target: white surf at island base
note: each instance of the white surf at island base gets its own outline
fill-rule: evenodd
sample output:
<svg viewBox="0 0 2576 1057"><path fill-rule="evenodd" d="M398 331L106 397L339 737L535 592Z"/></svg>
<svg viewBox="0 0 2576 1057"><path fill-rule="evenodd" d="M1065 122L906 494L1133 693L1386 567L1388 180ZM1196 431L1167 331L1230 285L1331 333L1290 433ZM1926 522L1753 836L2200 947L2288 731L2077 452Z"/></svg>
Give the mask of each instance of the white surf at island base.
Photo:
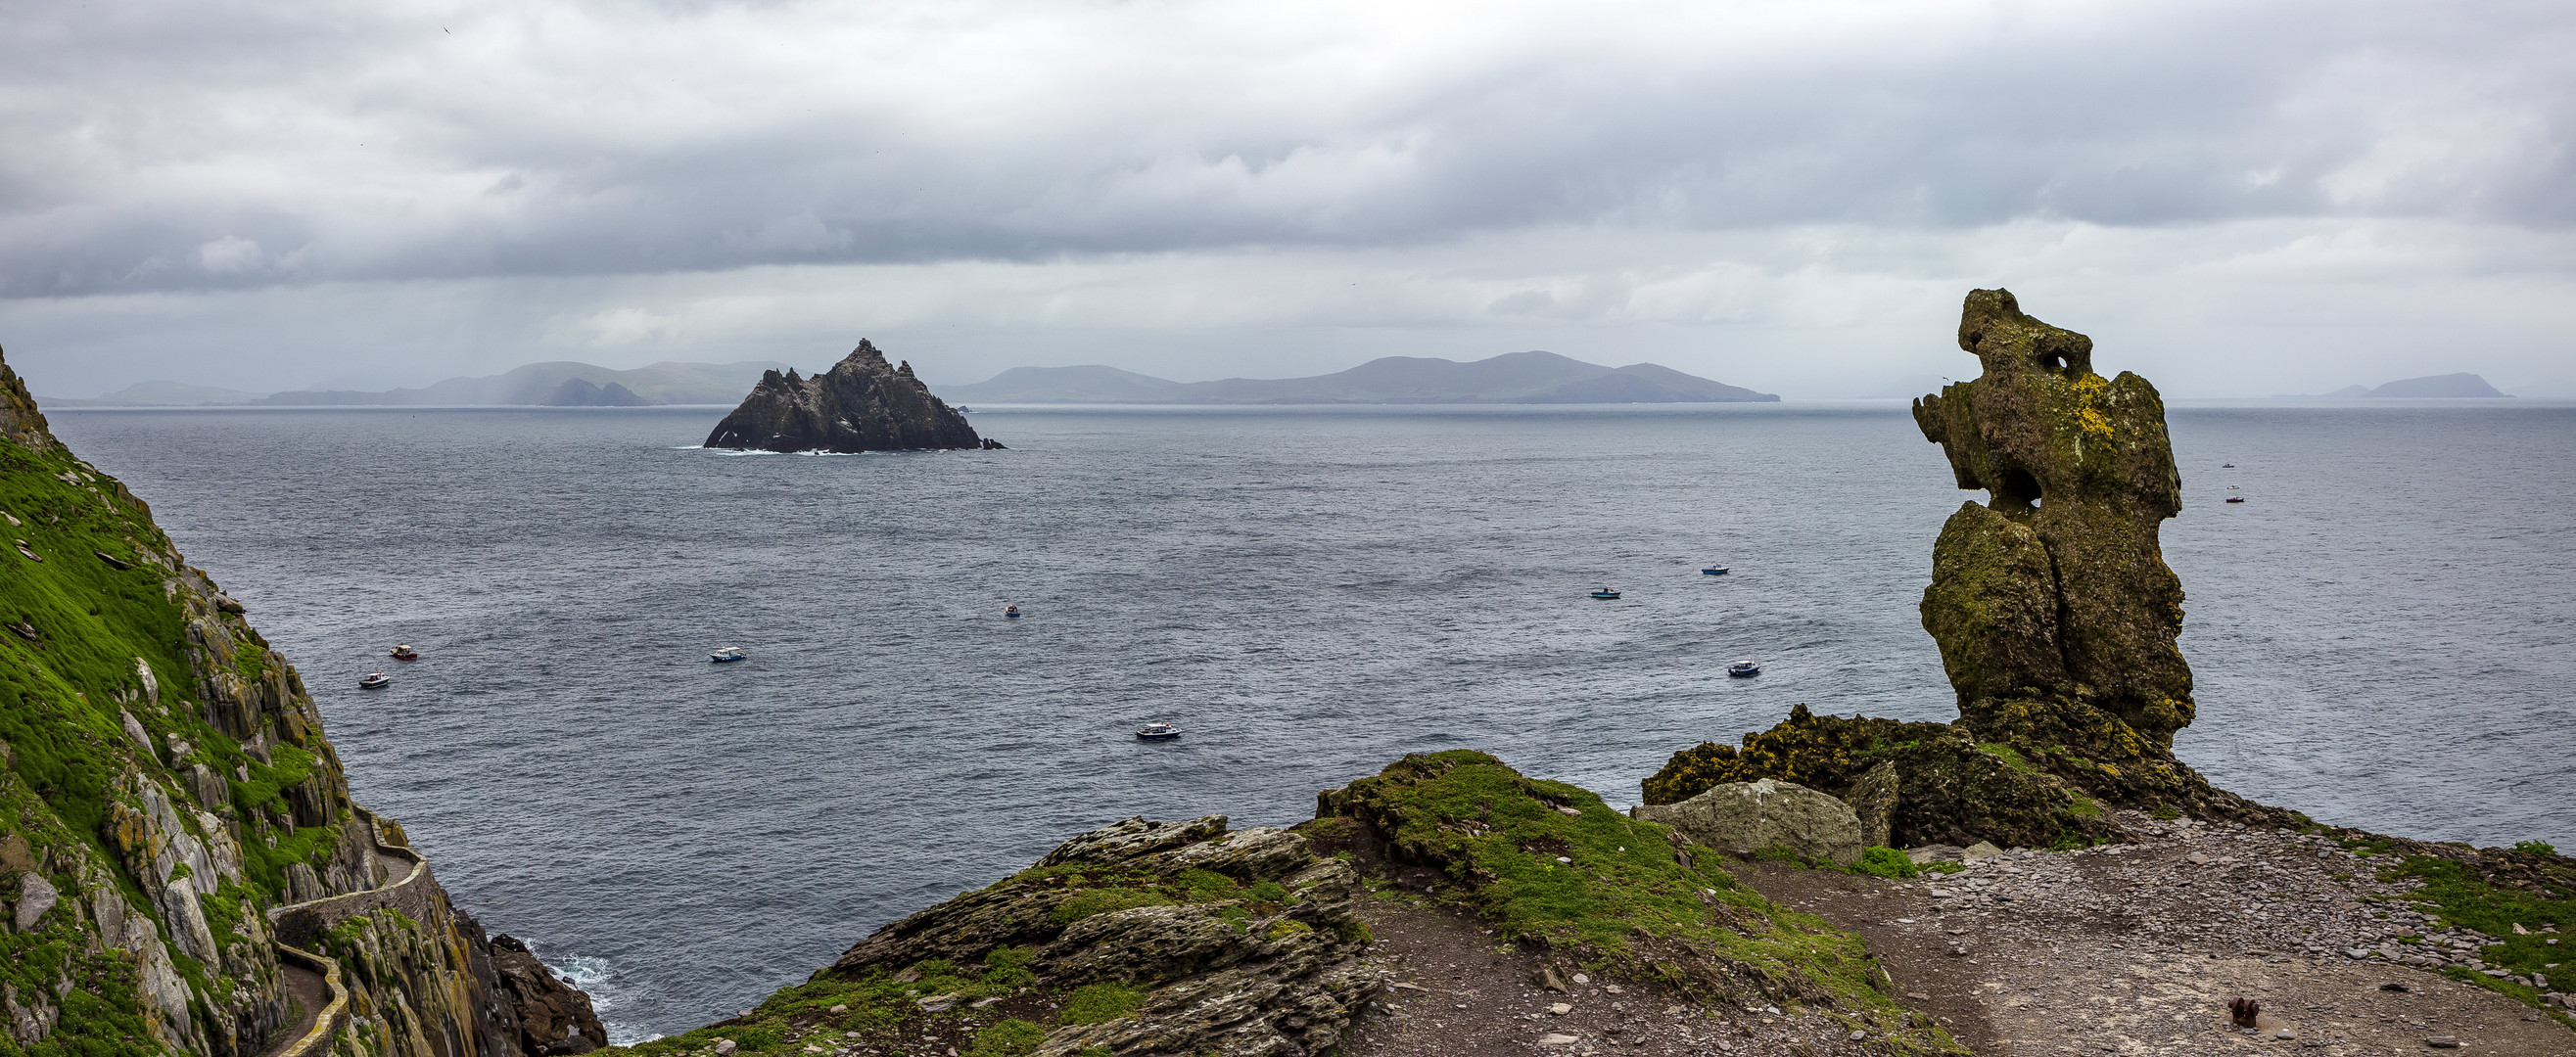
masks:
<svg viewBox="0 0 2576 1057"><path fill-rule="evenodd" d="M1001 411L973 418L1011 450L764 459L693 448L718 415L705 409L57 412L57 433L130 486L304 673L363 802L403 822L461 903L592 988L621 1042L697 1027L802 979L880 924L1017 869L1072 833L1133 814L1286 825L1310 816L1314 796L1412 752L1471 746L1625 803L1674 750L1770 727L1801 701L1822 712L1948 721L1956 708L1916 609L1939 525L1966 497L1900 404L1789 404L1716 407ZM2516 402L2178 407L2169 415L2187 503L2163 539L2189 597L2184 639L2201 709L2177 750L2223 787L2335 822L2428 838L2576 845L2576 405ZM1130 732L1150 720L1180 724L1181 740L1141 744ZM745 646L746 663L708 664L722 645ZM360 692L356 678L382 668L396 684ZM1748 658L1763 674L1729 680L1725 665ZM384 658L396 641L420 649L416 663Z"/></svg>

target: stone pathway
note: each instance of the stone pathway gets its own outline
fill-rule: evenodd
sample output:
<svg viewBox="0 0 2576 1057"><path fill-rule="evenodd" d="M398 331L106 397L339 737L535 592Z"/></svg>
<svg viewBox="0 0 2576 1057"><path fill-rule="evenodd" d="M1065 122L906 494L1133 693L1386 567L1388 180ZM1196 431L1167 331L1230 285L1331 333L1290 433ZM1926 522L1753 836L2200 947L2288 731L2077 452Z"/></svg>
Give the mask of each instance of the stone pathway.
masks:
<svg viewBox="0 0 2576 1057"><path fill-rule="evenodd" d="M301 1017L288 1029L277 1036L278 1040L268 1052L272 1054L280 1053L304 1039L313 1028L320 1014L329 1004L330 996L325 979L321 974L292 963L281 963L279 967L285 991L301 1006Z"/></svg>
<svg viewBox="0 0 2576 1057"><path fill-rule="evenodd" d="M2379 883L2373 866L2327 842L2293 833L2134 819L2122 818L2149 842L2066 854L2016 853L1976 863L1963 873L1905 882L1764 864L1741 864L1738 876L1769 896L1860 933L1887 964L1911 1003L1938 1018L1980 1054L2202 1054L2269 1050L2327 1055L2459 1053L2519 1057L2576 1057L2576 1033L2509 998L2371 955L2381 948L2407 953L2415 948L2391 942L2423 922L2411 912L2362 900L2403 894L2406 885ZM2246 1033L2231 1025L2225 1004L2241 996L2261 1003L2261 1032ZM2427 1040L2448 1037L2457 1050L2436 1050Z"/></svg>

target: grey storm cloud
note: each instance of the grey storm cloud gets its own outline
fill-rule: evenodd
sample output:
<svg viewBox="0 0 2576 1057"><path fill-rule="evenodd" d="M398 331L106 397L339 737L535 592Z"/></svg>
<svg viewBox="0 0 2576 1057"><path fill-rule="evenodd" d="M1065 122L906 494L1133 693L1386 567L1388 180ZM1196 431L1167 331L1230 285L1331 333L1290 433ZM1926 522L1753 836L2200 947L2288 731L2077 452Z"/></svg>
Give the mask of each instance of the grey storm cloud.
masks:
<svg viewBox="0 0 2576 1057"><path fill-rule="evenodd" d="M0 297L52 297L382 280L655 274L789 264L1004 260L1253 247L1400 247L1557 225L1696 231L1840 223L1936 229L2042 219L2144 227L2279 217L2431 218L2550 231L2576 220L2576 166L2567 147L2576 96L2576 25L2563 4L2284 3L1664 5L818 4L126 4L20 6L0 47Z"/></svg>

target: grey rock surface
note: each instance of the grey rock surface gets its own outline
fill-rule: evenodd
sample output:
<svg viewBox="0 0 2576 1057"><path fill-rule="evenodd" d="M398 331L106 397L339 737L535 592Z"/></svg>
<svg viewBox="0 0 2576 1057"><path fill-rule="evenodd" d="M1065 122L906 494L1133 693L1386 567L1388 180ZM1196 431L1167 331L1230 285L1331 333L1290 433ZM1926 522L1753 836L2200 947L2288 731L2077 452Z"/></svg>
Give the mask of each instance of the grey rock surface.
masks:
<svg viewBox="0 0 2576 1057"><path fill-rule="evenodd" d="M1670 825L1696 843L1745 855L1781 845L1807 858L1845 863L1856 861L1864 848L1860 820L1850 805L1835 797L1792 783L1766 778L1755 782L1722 784L1676 805L1641 805L1632 811L1633 817Z"/></svg>
<svg viewBox="0 0 2576 1057"><path fill-rule="evenodd" d="M1305 1057L1339 1047L1355 1013L1377 987L1377 977L1362 970L1354 913L1359 877L1347 861L1316 857L1305 836L1267 827L1228 831L1225 816L1211 815L1181 823L1132 818L1076 836L1025 871L888 925L852 947L817 979L861 979L879 973L902 975L930 958L973 965L1003 946L1030 949L1034 986L1067 989L1112 982L1145 991L1141 1009L1105 1023L1057 1026L1037 1049L1038 1057L1067 1057L1098 1046L1120 1054L1225 1054L1246 1057ZM949 995L920 999L925 1012L937 1003L956 1004Z"/></svg>
<svg viewBox="0 0 2576 1057"><path fill-rule="evenodd" d="M1864 848L1891 846L1891 833L1900 790L1899 772L1894 760L1882 760L1855 780L1843 798L1855 813L1861 827L1861 840Z"/></svg>
<svg viewBox="0 0 2576 1057"><path fill-rule="evenodd" d="M15 928L20 932L28 932L59 900L59 892L45 877L33 872L22 873L14 921Z"/></svg>
<svg viewBox="0 0 2576 1057"><path fill-rule="evenodd" d="M871 342L865 341L827 372L803 379L794 372L767 371L748 396L710 432L704 447L792 452L817 451L839 453L926 449L973 449L1001 446L981 439L962 413L939 400L916 378L908 363L892 366Z"/></svg>

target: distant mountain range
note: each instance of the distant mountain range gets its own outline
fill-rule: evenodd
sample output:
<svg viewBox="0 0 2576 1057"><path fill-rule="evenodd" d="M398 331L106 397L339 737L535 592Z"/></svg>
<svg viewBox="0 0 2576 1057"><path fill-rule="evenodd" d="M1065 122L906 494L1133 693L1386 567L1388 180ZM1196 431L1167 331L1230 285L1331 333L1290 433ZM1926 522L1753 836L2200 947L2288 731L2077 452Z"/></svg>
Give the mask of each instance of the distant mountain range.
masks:
<svg viewBox="0 0 2576 1057"><path fill-rule="evenodd" d="M769 360L719 364L664 362L629 370L610 369L579 362L557 361L523 366L499 375L453 378L422 388L381 391L315 390L260 394L166 381L143 382L90 400L43 398L48 407L360 406L635 406L677 404L735 405L756 384L764 371L788 367Z"/></svg>
<svg viewBox="0 0 2576 1057"><path fill-rule="evenodd" d="M2454 373L2393 381L2376 387L2354 385L2323 394L2303 394L2330 398L2439 397L2500 398L2510 396L2495 389L2479 375L2471 373Z"/></svg>
<svg viewBox="0 0 2576 1057"><path fill-rule="evenodd" d="M1526 404L1776 402L1780 397L1697 377L1647 362L1613 369L1544 351L1528 351L1464 363L1438 358L1386 357L1334 374L1288 379L1232 378L1206 382L1182 383L1100 365L1014 368L978 384L942 388L944 399L982 403L1289 404Z"/></svg>

